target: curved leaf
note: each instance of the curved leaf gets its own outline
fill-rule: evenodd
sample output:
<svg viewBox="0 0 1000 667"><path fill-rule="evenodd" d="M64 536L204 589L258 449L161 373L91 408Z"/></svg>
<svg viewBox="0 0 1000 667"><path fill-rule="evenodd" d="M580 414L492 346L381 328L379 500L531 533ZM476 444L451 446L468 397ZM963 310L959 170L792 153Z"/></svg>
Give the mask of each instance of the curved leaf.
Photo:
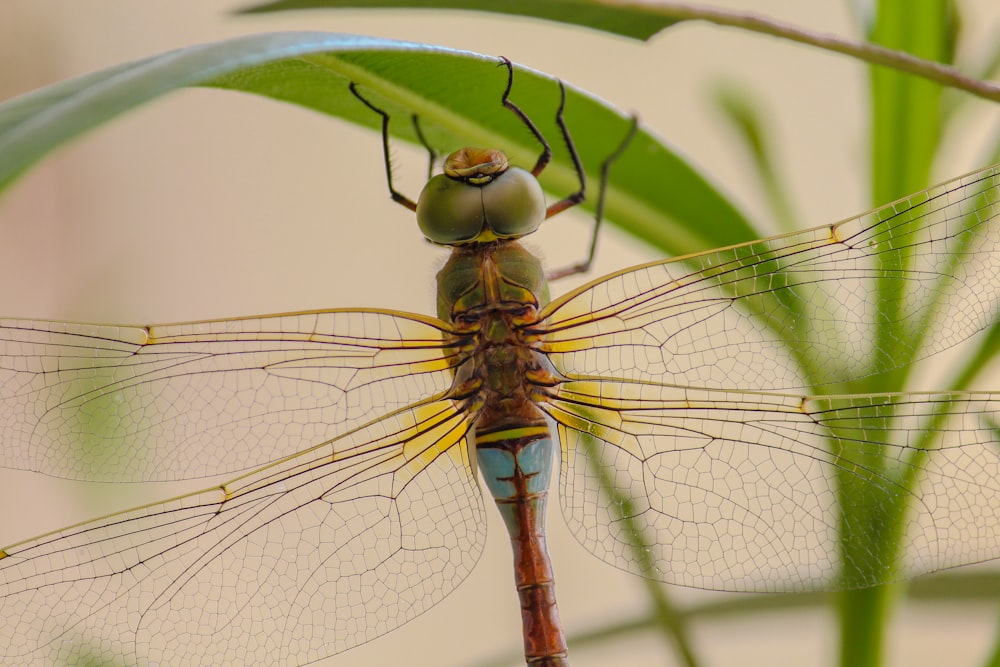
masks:
<svg viewBox="0 0 1000 667"><path fill-rule="evenodd" d="M250 7L238 12L247 14L306 9L328 8L399 9L451 9L523 16L586 27L644 41L666 28L678 22L655 11L651 7L634 4L626 8L612 6L590 0L507 0L501 2L487 0L278 0Z"/></svg>
<svg viewBox="0 0 1000 667"><path fill-rule="evenodd" d="M539 153L539 145L516 117L498 103L507 77L497 58L440 47L361 36L319 33L277 33L240 38L182 49L63 82L0 105L0 187L6 185L45 154L83 132L153 98L183 86L207 86L249 92L289 102L374 128L380 119L350 94L348 84L355 81L370 99L393 115L392 134L412 142L417 140L410 116L416 114L430 143L446 152L467 144L502 147L516 163L531 165ZM676 254L753 239L756 235L746 219L694 169L647 131L641 130L613 170L608 195L607 217L668 252ZM624 137L631 121L624 114L583 91L567 86L566 117L595 193L600 165ZM536 122L552 143L556 158L543 174L543 185L552 193L564 194L577 188L577 180L553 119L560 95L554 78L518 66L512 97Z"/></svg>
<svg viewBox="0 0 1000 667"><path fill-rule="evenodd" d="M582 26L635 39L646 40L666 28L683 21L698 20L781 38L853 57L875 65L881 65L905 72L988 99L1000 102L1000 84L967 76L957 69L876 44L852 41L833 35L807 30L752 12L660 0L655 3L632 0L506 0L499 2L490 0L279 0L243 9L242 14L317 8L381 8L461 10L516 15Z"/></svg>

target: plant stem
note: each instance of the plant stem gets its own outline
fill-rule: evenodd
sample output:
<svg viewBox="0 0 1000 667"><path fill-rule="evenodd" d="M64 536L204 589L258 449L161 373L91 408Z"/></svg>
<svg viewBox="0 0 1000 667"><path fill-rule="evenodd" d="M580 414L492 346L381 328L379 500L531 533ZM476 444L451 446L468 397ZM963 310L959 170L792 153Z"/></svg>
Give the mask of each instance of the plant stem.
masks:
<svg viewBox="0 0 1000 667"><path fill-rule="evenodd" d="M701 20L714 24L739 28L813 46L853 57L871 64L880 65L925 78L943 85L963 90L979 97L1000 102L1000 84L976 79L965 75L955 68L911 55L905 52L887 48L876 44L852 41L835 35L807 30L750 12L742 12L699 5L666 2L653 4L635 0L595 0L610 7L635 10L662 16L677 20Z"/></svg>

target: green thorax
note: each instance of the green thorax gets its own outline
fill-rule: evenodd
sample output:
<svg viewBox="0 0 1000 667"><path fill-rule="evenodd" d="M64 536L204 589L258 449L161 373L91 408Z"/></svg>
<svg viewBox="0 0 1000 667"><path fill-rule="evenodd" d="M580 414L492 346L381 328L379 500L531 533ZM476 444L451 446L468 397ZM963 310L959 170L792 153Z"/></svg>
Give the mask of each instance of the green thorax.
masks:
<svg viewBox="0 0 1000 667"><path fill-rule="evenodd" d="M438 317L452 323L462 316L478 318L484 310L504 306L529 305L538 310L549 301L548 287L540 261L517 242L502 240L454 247L450 258L437 275L438 289Z"/></svg>

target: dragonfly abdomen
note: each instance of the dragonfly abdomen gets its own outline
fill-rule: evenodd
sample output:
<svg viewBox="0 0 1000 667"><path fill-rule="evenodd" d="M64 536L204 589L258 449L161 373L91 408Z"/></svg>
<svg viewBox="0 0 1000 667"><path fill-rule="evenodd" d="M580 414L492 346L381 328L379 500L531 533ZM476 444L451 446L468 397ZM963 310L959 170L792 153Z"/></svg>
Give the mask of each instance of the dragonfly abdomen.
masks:
<svg viewBox="0 0 1000 667"><path fill-rule="evenodd" d="M531 667L563 667L568 665L567 646L561 627L555 595L553 574L544 536L547 495L553 464L553 441L547 424L543 420L534 424L483 434L478 433L476 446L480 470L493 496L510 536L514 558L515 581L521 607L526 661Z"/></svg>

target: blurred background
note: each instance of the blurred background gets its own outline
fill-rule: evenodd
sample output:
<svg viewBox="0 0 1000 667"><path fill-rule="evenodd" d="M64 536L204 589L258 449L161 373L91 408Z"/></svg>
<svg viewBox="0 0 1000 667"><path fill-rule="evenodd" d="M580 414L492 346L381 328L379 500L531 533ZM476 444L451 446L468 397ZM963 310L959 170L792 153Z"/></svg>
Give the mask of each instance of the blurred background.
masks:
<svg viewBox="0 0 1000 667"><path fill-rule="evenodd" d="M434 309L433 275L446 254L424 243L409 212L388 201L378 138L374 134L296 107L234 92L194 89L166 96L101 128L49 157L0 198L0 313L31 318L142 324L349 306L384 307L430 314ZM858 61L758 35L696 23L679 25L644 44L580 29L479 14L401 11L303 12L247 17L231 14L245 4L228 0L46 0L4 0L0 13L0 100L108 66L198 43L265 31L310 30L356 33L443 45L497 55L565 79L641 117L643 123L692 160L769 234L774 230L752 166L713 101L719 82L735 82L749 91L766 112L778 166L802 228L829 223L868 209L867 71ZM489 538L483 558L468 580L432 611L383 638L317 665L476 665L495 656L520 654L520 619L512 582L509 547L499 519L489 507ZM697 622L692 629L697 649L708 665L835 665L836 633L832 611L822 608ZM102 489L0 470L0 543L6 544L131 505L177 495L182 486ZM887 650L890 665L977 665L989 653L997 625L995 605L948 607L904 603L896 612ZM554 502L549 537L563 619L571 635L644 611L643 583L592 558L568 535ZM857 16L849 2L802 3L791 0L715 0L712 4L753 11L812 30L858 38ZM935 182L985 166L998 115L986 102L975 102L963 110L963 121L983 128L955 138L936 167ZM650 633L571 653L574 665L676 665L670 645ZM586 247L589 219L578 213L573 221L550 226L529 243L554 267L580 259ZM658 257L612 228L604 231L592 277ZM1000 22L1000 9L993 0L962 1L964 43L987 50ZM426 159L419 151L396 146L396 161L408 175L401 185L412 197L418 193ZM684 605L713 594L672 587L668 593ZM552 287L556 295L576 284L569 279Z"/></svg>

